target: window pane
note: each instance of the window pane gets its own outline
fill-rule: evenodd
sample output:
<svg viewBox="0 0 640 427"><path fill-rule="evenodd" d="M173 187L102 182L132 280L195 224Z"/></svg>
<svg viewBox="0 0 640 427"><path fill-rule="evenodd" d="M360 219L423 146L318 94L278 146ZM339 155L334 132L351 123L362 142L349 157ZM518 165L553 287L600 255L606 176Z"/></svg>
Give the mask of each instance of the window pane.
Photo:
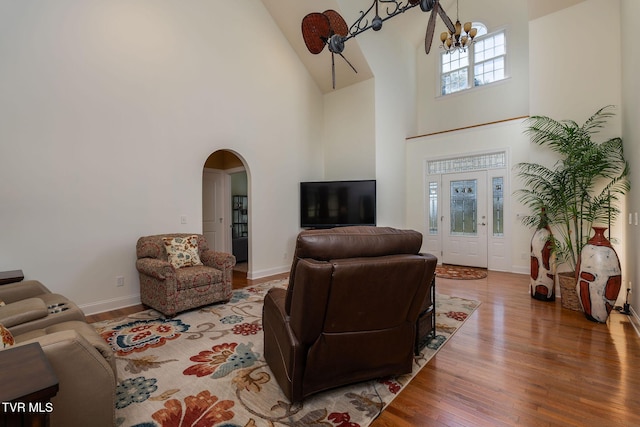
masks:
<svg viewBox="0 0 640 427"><path fill-rule="evenodd" d="M437 198L438 182L429 182L429 234L438 234L438 202Z"/></svg>
<svg viewBox="0 0 640 427"><path fill-rule="evenodd" d="M477 209L477 180L462 180L460 181L451 181L450 186L451 195L450 202L450 211L451 219L450 230L452 235L477 235L476 223Z"/></svg>
<svg viewBox="0 0 640 427"><path fill-rule="evenodd" d="M500 57L486 61L480 64L477 64L474 68L474 85L479 86L499 80L503 79L505 78L504 65L504 57Z"/></svg>
<svg viewBox="0 0 640 427"><path fill-rule="evenodd" d="M504 32L500 32L477 41L474 46L474 53L475 51L474 61L479 62L491 58L505 54L505 39Z"/></svg>
<svg viewBox="0 0 640 427"><path fill-rule="evenodd" d="M450 54L443 51L441 58L441 94L445 95L464 90L470 88L470 83L474 86L480 86L506 78L505 64L506 48L506 37L504 31L490 34L486 34L486 27L479 22L472 25L480 30L472 47L463 52L457 51Z"/></svg>
<svg viewBox="0 0 640 427"><path fill-rule="evenodd" d="M468 88L468 68L465 68L458 70L442 76L442 94L444 95L462 90Z"/></svg>
<svg viewBox="0 0 640 427"><path fill-rule="evenodd" d="M495 177L492 179L493 223L493 236L504 236L504 208L503 204L504 200L504 192L503 177Z"/></svg>
<svg viewBox="0 0 640 427"><path fill-rule="evenodd" d="M475 170L505 168L506 166L506 152L497 152L466 157L450 158L451 159L429 161L427 164L428 172L430 174L441 174Z"/></svg>

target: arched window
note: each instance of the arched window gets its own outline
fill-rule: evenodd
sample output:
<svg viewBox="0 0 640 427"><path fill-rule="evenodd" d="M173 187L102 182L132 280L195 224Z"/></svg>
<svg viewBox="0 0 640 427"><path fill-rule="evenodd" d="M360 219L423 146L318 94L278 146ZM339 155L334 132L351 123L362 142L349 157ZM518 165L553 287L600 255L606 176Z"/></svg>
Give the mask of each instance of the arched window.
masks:
<svg viewBox="0 0 640 427"><path fill-rule="evenodd" d="M471 23L478 31L473 44L465 51L457 50L453 53L441 52L441 66L440 70L441 80L441 94L445 95L474 87L480 86L506 78L505 65L506 59L506 39L504 30L488 33L487 27L483 24L478 22Z"/></svg>

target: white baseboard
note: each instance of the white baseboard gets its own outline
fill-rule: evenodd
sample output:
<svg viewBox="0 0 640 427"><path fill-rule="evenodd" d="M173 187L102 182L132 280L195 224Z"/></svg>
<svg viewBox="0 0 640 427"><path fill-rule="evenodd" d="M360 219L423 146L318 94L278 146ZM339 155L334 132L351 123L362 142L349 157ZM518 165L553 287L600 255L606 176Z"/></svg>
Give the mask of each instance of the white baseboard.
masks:
<svg viewBox="0 0 640 427"><path fill-rule="evenodd" d="M140 294L133 295L90 303L78 306L86 315L92 315L109 311L120 309L131 306L141 304ZM247 274L247 278L252 280L288 272L290 271L290 264L278 267L250 272Z"/></svg>
<svg viewBox="0 0 640 427"><path fill-rule="evenodd" d="M512 273L527 274L527 275L530 274L530 267L526 266L512 266L511 271Z"/></svg>
<svg viewBox="0 0 640 427"><path fill-rule="evenodd" d="M248 272L247 277L248 279L253 280L278 274L286 273L290 271L291 266L289 265L282 266L268 269L252 271Z"/></svg>
<svg viewBox="0 0 640 427"><path fill-rule="evenodd" d="M140 294L100 301L83 305L79 305L79 308L83 311L85 315L91 315L123 308L135 305L141 304Z"/></svg>
<svg viewBox="0 0 640 427"><path fill-rule="evenodd" d="M630 318L631 323L639 337L640 335L640 318L638 314L633 307L630 307L630 313L631 311Z"/></svg>

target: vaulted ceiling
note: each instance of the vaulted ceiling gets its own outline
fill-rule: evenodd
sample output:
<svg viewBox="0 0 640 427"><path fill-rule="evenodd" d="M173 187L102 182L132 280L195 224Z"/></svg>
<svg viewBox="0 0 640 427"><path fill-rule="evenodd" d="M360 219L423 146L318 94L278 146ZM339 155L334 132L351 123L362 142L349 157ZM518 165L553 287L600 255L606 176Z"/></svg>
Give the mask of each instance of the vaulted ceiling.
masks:
<svg viewBox="0 0 640 427"><path fill-rule="evenodd" d="M368 9L374 0L261 0L323 93L332 92L331 55L327 48L317 55L309 53L304 43L301 31L301 21L307 14L332 9L340 13L349 26L360 16L360 12ZM336 67L336 90L371 78L373 74L362 50L358 44L358 38L347 41L344 55L358 72L356 74L343 59L336 55L334 59ZM381 31L375 35L367 35L367 37L381 37L386 32L393 32L409 41L417 47L423 44L429 13L423 13L418 6L385 22ZM509 23L509 18L500 5L515 0L459 0L460 21L469 20L487 22L487 17L492 15L492 22L502 22L504 26ZM585 0L526 0L522 5L531 20L584 1ZM456 18L456 0L441 0L441 5L454 22ZM446 29L439 19L430 55L438 54L439 34Z"/></svg>

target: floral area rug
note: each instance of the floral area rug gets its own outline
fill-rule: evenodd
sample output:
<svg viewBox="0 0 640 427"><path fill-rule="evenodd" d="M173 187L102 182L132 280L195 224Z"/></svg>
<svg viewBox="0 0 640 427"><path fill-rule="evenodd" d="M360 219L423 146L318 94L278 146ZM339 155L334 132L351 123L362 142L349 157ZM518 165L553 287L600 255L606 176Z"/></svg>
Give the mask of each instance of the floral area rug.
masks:
<svg viewBox="0 0 640 427"><path fill-rule="evenodd" d="M443 278L461 280L470 280L486 278L487 276L487 270L482 268L470 267L447 264L443 264L436 267L436 276Z"/></svg>
<svg viewBox="0 0 640 427"><path fill-rule="evenodd" d="M286 287L287 280L277 280L235 291L230 303L213 305L180 314L170 320L152 309L119 319L92 324L116 354L118 377L116 409L117 426L158 427L210 427L252 427L295 426L356 427L369 425L413 377L435 354L478 306L480 302L442 295L436 297L437 335L415 359L413 372L404 376L374 380L321 393L308 398L301 404L289 404L263 358L263 339L261 321L263 300L268 289L275 286Z"/></svg>

